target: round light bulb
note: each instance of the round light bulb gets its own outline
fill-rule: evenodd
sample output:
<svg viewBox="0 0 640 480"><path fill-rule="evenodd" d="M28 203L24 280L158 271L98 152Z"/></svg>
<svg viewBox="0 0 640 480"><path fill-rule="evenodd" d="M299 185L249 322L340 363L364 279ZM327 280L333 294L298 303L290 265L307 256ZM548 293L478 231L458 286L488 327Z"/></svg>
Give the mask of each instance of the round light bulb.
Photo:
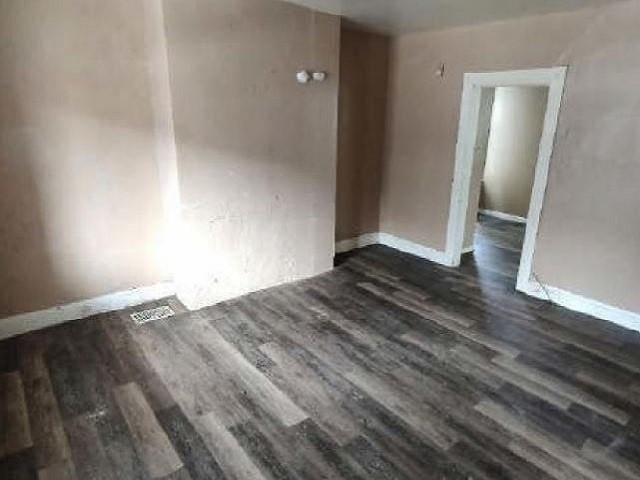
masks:
<svg viewBox="0 0 640 480"><path fill-rule="evenodd" d="M298 83L304 84L308 83L311 79L311 76L308 71L304 70L297 72L296 77Z"/></svg>

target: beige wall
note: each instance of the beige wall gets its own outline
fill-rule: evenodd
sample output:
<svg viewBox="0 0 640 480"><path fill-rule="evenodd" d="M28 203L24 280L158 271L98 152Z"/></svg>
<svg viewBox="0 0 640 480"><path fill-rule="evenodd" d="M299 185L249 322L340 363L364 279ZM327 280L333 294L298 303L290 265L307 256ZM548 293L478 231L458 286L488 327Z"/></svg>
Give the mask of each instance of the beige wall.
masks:
<svg viewBox="0 0 640 480"><path fill-rule="evenodd" d="M189 1L121 0L62 0L58 2L10 1L0 3L0 29L6 42L0 50L0 252L0 317L176 279L181 298L193 308L288 280L305 277L331 268L334 245L340 19L276 1L250 0ZM301 67L328 71L327 82L299 86L294 75Z"/></svg>
<svg viewBox="0 0 640 480"><path fill-rule="evenodd" d="M548 89L541 87L500 87L495 89L495 96L491 121L491 127L482 185L482 208L527 218L543 124L547 105Z"/></svg>
<svg viewBox="0 0 640 480"><path fill-rule="evenodd" d="M381 164L383 156L388 67L389 38L385 36L343 28L341 38L341 53L339 107L337 194L336 227L336 241L344 240L363 234L379 231L379 207L381 176Z"/></svg>
<svg viewBox="0 0 640 480"><path fill-rule="evenodd" d="M640 30L636 27L640 12L640 2L633 0L598 8L439 32L410 34L393 40L391 55L389 127L383 180L381 218L382 230L440 250L444 250L454 163L463 73L468 72L570 65L534 260L534 271L542 282L619 307L640 312L640 297L635 286L640 285L640 210L639 205L640 159L640 91L633 87L640 76ZM446 73L443 79L433 74L441 62L446 62Z"/></svg>
<svg viewBox="0 0 640 480"><path fill-rule="evenodd" d="M332 267L334 246L340 19L284 3L260 0L166 0L164 4L182 207L182 222L178 283L180 298L193 308L209 304L254 290L320 273ZM324 83L296 84L295 73L302 68L325 70L329 76Z"/></svg>
<svg viewBox="0 0 640 480"><path fill-rule="evenodd" d="M161 257L163 210L156 157L156 137L143 2L139 0L82 0L36 1L7 0L0 3L0 164L0 317L160 282L171 278Z"/></svg>

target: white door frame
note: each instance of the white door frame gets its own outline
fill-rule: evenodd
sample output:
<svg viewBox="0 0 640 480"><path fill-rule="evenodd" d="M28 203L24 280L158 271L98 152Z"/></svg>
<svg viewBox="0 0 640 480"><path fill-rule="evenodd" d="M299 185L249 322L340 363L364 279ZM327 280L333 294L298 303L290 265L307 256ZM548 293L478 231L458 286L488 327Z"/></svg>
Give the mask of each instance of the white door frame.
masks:
<svg viewBox="0 0 640 480"><path fill-rule="evenodd" d="M567 67L539 68L538 69L465 74L461 105L459 129L446 244L446 258L449 265L456 266L460 265L465 229L465 223L468 207L474 148L478 129L481 94L482 88L491 88L507 86L536 86L549 88L547 108L545 116L528 215L524 242L517 280L517 289L526 292L530 283L535 245L547 182L548 174L564 87Z"/></svg>

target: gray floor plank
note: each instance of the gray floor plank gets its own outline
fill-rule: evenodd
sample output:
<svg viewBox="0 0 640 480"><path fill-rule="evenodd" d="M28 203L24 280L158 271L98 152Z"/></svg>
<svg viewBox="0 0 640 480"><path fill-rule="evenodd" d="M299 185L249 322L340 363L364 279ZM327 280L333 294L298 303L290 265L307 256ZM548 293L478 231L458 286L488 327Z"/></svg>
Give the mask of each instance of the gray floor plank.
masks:
<svg viewBox="0 0 640 480"><path fill-rule="evenodd" d="M25 401L25 397L22 379L18 371L0 374L0 458L6 456L22 451L33 446L27 406Z"/></svg>
<svg viewBox="0 0 640 480"><path fill-rule="evenodd" d="M135 447L143 461L149 473L152 478L161 478L178 470L183 466L182 462L168 438L165 432L160 426L153 412L138 385L133 383L120 386L115 388L115 397L124 417L133 438Z"/></svg>

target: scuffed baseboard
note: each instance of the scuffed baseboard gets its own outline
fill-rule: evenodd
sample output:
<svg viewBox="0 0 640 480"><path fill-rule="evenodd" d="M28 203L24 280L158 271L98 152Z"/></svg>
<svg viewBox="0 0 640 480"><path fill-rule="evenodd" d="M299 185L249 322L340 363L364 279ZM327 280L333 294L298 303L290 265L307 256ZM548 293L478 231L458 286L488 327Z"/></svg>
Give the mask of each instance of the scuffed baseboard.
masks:
<svg viewBox="0 0 640 480"><path fill-rule="evenodd" d="M118 310L164 298L175 294L175 287L173 283L169 282L104 295L43 310L11 316L0 320L0 340L73 320L84 318L101 313Z"/></svg>

